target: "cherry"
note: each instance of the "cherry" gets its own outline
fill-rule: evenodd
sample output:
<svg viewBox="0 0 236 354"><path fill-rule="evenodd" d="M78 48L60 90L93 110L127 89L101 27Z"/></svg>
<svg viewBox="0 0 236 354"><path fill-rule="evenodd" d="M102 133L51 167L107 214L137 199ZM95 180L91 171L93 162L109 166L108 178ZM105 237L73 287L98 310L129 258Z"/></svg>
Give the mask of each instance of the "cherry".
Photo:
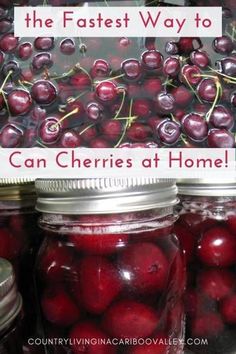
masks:
<svg viewBox="0 0 236 354"><path fill-rule="evenodd" d="M7 76L11 71L11 77L13 80L18 79L21 73L21 70L18 63L15 61L11 60L9 61L3 65L2 69L2 73L4 77L8 77Z"/></svg>
<svg viewBox="0 0 236 354"><path fill-rule="evenodd" d="M58 139L60 135L61 131L61 126L57 117L47 117L41 124L39 130L39 136L43 143L50 144L51 144L55 143Z"/></svg>
<svg viewBox="0 0 236 354"><path fill-rule="evenodd" d="M215 300L219 301L231 294L233 290L235 287L235 279L233 273L227 270L221 269L210 269L208 270L202 271L199 275L198 280L199 286L202 292L207 295L211 298Z"/></svg>
<svg viewBox="0 0 236 354"><path fill-rule="evenodd" d="M27 91L19 89L11 91L11 92L8 96L8 104L10 111L13 116L23 115L29 112L32 104L32 100L30 95Z"/></svg>
<svg viewBox="0 0 236 354"><path fill-rule="evenodd" d="M117 120L103 120L101 123L100 128L101 132L108 141L116 141L120 136L122 132L122 125L121 121Z"/></svg>
<svg viewBox="0 0 236 354"><path fill-rule="evenodd" d="M224 299L220 307L220 311L222 315L225 322L229 324L236 324L236 295L234 294L228 297L229 298Z"/></svg>
<svg viewBox="0 0 236 354"><path fill-rule="evenodd" d="M130 338L144 338L152 334L159 322L158 314L150 307L139 302L134 301L130 300L121 300L121 301L114 303L106 312L103 319L103 328L112 336L116 338L123 338L121 339Z"/></svg>
<svg viewBox="0 0 236 354"><path fill-rule="evenodd" d="M34 55L32 62L32 67L34 71L38 72L51 67L53 64L52 58L50 53L44 52Z"/></svg>
<svg viewBox="0 0 236 354"><path fill-rule="evenodd" d="M198 50L197 51L193 51L190 55L190 59L192 63L193 64L197 66L202 69L203 69L207 68L210 64L210 59L207 52Z"/></svg>
<svg viewBox="0 0 236 354"><path fill-rule="evenodd" d="M43 121L46 117L46 110L42 108L39 106L35 106L32 110L30 114L31 119L35 122L39 122Z"/></svg>
<svg viewBox="0 0 236 354"><path fill-rule="evenodd" d="M149 97L152 98L158 93L161 92L162 88L162 84L160 79L158 78L149 78L145 80L142 86L143 91L144 95ZM132 85L129 85L128 92L131 98L132 97L138 97L139 95L139 90L137 90L134 94L134 89L132 93L130 91L130 86ZM134 87L137 88L137 86Z"/></svg>
<svg viewBox="0 0 236 354"><path fill-rule="evenodd" d="M233 107L236 107L236 92L234 92L231 96L231 103Z"/></svg>
<svg viewBox="0 0 236 354"><path fill-rule="evenodd" d="M51 50L53 48L54 44L54 38L48 37L39 37L34 40L34 45L35 49L44 51Z"/></svg>
<svg viewBox="0 0 236 354"><path fill-rule="evenodd" d="M156 98L156 109L157 113L164 114L168 114L173 112L175 108L175 100L172 94L162 92L158 94Z"/></svg>
<svg viewBox="0 0 236 354"><path fill-rule="evenodd" d="M170 55L174 55L179 53L179 49L177 43L172 41L170 41L166 43L165 48L166 53Z"/></svg>
<svg viewBox="0 0 236 354"><path fill-rule="evenodd" d="M144 65L145 69L151 70L155 70L161 68L163 64L163 57L161 53L159 51L155 50L150 50L144 52L141 57L142 63Z"/></svg>
<svg viewBox="0 0 236 354"><path fill-rule="evenodd" d="M126 37L122 37L118 39L118 42L116 42L117 48L119 53L122 52L123 54L129 50L132 43L130 39Z"/></svg>
<svg viewBox="0 0 236 354"><path fill-rule="evenodd" d="M161 141L162 142L167 145L172 145L178 142L181 133L181 129L179 124L173 121L167 120L166 120L158 126L158 135Z"/></svg>
<svg viewBox="0 0 236 354"><path fill-rule="evenodd" d="M127 131L127 136L130 140L135 141L143 141L147 139L150 135L151 131L149 127L144 124L135 122L131 126Z"/></svg>
<svg viewBox="0 0 236 354"><path fill-rule="evenodd" d="M19 41L20 40L11 33L8 33L0 37L0 50L1 50L6 53L9 53L14 52L18 45Z"/></svg>
<svg viewBox="0 0 236 354"><path fill-rule="evenodd" d="M179 50L180 53L188 54L194 50L196 50L202 47L202 44L200 38L196 37L192 38L186 37L181 37L177 43Z"/></svg>
<svg viewBox="0 0 236 354"><path fill-rule="evenodd" d="M124 78L128 80L139 80L142 74L142 69L141 65L139 61L135 59L128 59L124 61L121 66L122 71L124 74Z"/></svg>
<svg viewBox="0 0 236 354"><path fill-rule="evenodd" d="M0 133L0 144L2 148L13 148L17 147L21 144L23 136L23 131L15 125L13 124L6 124L2 129Z"/></svg>
<svg viewBox="0 0 236 354"><path fill-rule="evenodd" d="M168 57L165 61L163 65L163 73L171 77L175 77L179 74L180 68L181 68L179 59L176 57Z"/></svg>
<svg viewBox="0 0 236 354"><path fill-rule="evenodd" d="M232 113L227 107L220 105L218 106L216 106L212 112L210 118L210 123L211 123L213 127L221 129L221 128L230 129L233 127L234 123L234 118Z"/></svg>
<svg viewBox="0 0 236 354"><path fill-rule="evenodd" d="M195 337L200 337L204 338L207 337L207 338L220 335L221 332L223 332L224 326L223 322L221 318L218 314L209 312L202 315L192 320L191 328L192 335Z"/></svg>
<svg viewBox="0 0 236 354"><path fill-rule="evenodd" d="M236 216L234 215L229 215L226 221L226 223L232 233L235 233L236 227Z"/></svg>
<svg viewBox="0 0 236 354"><path fill-rule="evenodd" d="M233 41L232 40L229 36L225 35L224 35L221 37L215 38L214 42L213 40L213 47L216 52L222 54L229 54L233 51L234 47Z"/></svg>
<svg viewBox="0 0 236 354"><path fill-rule="evenodd" d="M98 99L103 102L106 103L108 102L109 103L117 98L117 94L118 92L117 87L113 82L109 81L102 81L97 85L95 89L95 93Z"/></svg>
<svg viewBox="0 0 236 354"><path fill-rule="evenodd" d="M214 101L217 94L217 90L216 81L212 79L203 79L200 83L197 88L197 90L199 97L205 101L209 102L213 102Z"/></svg>
<svg viewBox="0 0 236 354"><path fill-rule="evenodd" d="M18 250L17 246L16 248L17 243L13 236L13 235L6 227L0 229L0 257L5 258L9 260L12 260L17 256Z"/></svg>
<svg viewBox="0 0 236 354"><path fill-rule="evenodd" d="M99 103L95 101L89 103L86 108L86 114L89 119L93 121L97 121L102 119L104 116L104 107Z"/></svg>
<svg viewBox="0 0 236 354"><path fill-rule="evenodd" d="M186 65L182 67L181 72L181 77L180 77L182 82L192 85L198 85L201 80L201 73L199 67L195 65Z"/></svg>
<svg viewBox="0 0 236 354"><path fill-rule="evenodd" d="M132 108L132 111L133 115L141 117L147 117L151 112L151 104L149 100L147 99L140 99L142 98L134 100Z"/></svg>
<svg viewBox="0 0 236 354"><path fill-rule="evenodd" d="M75 354L85 354L83 353L92 354L116 354L116 349L109 343L107 344L109 338L108 338L106 334L99 329L93 322L85 321L87 322L81 322L75 325L71 331L69 335L70 340L72 344L71 345L72 352ZM96 341L96 344L93 342Z"/></svg>
<svg viewBox="0 0 236 354"><path fill-rule="evenodd" d="M50 81L46 80L39 80L34 83L31 89L31 95L34 100L38 103L41 104L45 104L47 105L52 103L57 97L57 91L55 86Z"/></svg>
<svg viewBox="0 0 236 354"><path fill-rule="evenodd" d="M218 67L219 71L226 75L230 77L235 77L236 75L236 57L234 56L230 57L227 57L217 62Z"/></svg>
<svg viewBox="0 0 236 354"><path fill-rule="evenodd" d="M76 90L82 91L86 90L90 87L91 83L91 81L89 77L86 73L81 72L74 75L70 78L70 84L75 87Z"/></svg>
<svg viewBox="0 0 236 354"><path fill-rule="evenodd" d="M178 223L176 223L174 228L174 232L178 238L179 240L185 256L186 258L187 263L189 263L193 261L194 254L195 248L195 243L196 241L194 236L191 232L190 230Z"/></svg>
<svg viewBox="0 0 236 354"><path fill-rule="evenodd" d="M235 139L234 135L230 132L224 129L213 129L209 131L208 138L207 137L208 146L211 148L231 148L235 147Z"/></svg>
<svg viewBox="0 0 236 354"><path fill-rule="evenodd" d="M74 54L74 53L76 49L75 47L75 43L73 39L71 38L65 38L67 39L63 39L60 44L60 49L61 53L62 53L66 55L70 55Z"/></svg>
<svg viewBox="0 0 236 354"><path fill-rule="evenodd" d="M92 68L90 73L92 78L100 78L109 76L109 73L111 70L107 61L100 59L98 60L97 60L93 63Z"/></svg>
<svg viewBox="0 0 236 354"><path fill-rule="evenodd" d="M1 51L0 52L0 67L4 62L5 58L5 54Z"/></svg>
<svg viewBox="0 0 236 354"><path fill-rule="evenodd" d="M65 275L68 270L70 270L73 262L73 254L70 250L69 247L65 247L61 242L57 241L51 241L44 245L43 250L39 256L40 261L39 262L39 272L41 277L47 281L51 283L62 282L65 280Z"/></svg>
<svg viewBox="0 0 236 354"><path fill-rule="evenodd" d="M84 252L88 254L99 255L108 255L123 249L126 245L128 241L128 234L108 234L104 233L100 234L92 233L94 234L86 234L86 236L78 234L70 234L70 240L78 250Z"/></svg>
<svg viewBox="0 0 236 354"><path fill-rule="evenodd" d="M232 234L225 228L220 226L216 226L211 228L204 233L203 234L198 246L198 256L201 261L206 265L210 266L214 266L225 267L230 266L235 263L236 259L235 253L236 249L236 240L233 234Z"/></svg>
<svg viewBox="0 0 236 354"><path fill-rule="evenodd" d="M22 60L26 60L30 58L33 52L33 48L31 43L27 42L22 43L19 47L18 46L17 53L18 57Z"/></svg>
<svg viewBox="0 0 236 354"><path fill-rule="evenodd" d="M165 255L161 249L157 246L151 243L145 242L141 242L126 248L121 254L119 260L120 271L122 276L123 280L128 283L128 286L132 286L137 292L142 293L154 293L163 290L166 285L168 276L167 272L168 266L168 261Z"/></svg>
<svg viewBox="0 0 236 354"><path fill-rule="evenodd" d="M1 19L0 22L0 34L3 34L8 32L12 30L12 21L7 19L8 18L3 18L5 19Z"/></svg>
<svg viewBox="0 0 236 354"><path fill-rule="evenodd" d="M46 319L50 322L56 325L66 327L71 325L75 323L79 319L80 315L80 310L69 296L63 289L59 288L50 288L46 290L42 296L41 303L43 313Z"/></svg>
<svg viewBox="0 0 236 354"><path fill-rule="evenodd" d="M180 85L172 90L172 92L171 92L175 100L177 106L178 105L180 107L185 107L191 103L193 99L193 93L183 85Z"/></svg>
<svg viewBox="0 0 236 354"><path fill-rule="evenodd" d="M196 141L202 141L207 137L208 127L206 122L202 116L198 114L194 113L191 113L187 115L182 119L182 126L184 130L185 133L192 139Z"/></svg>
<svg viewBox="0 0 236 354"><path fill-rule="evenodd" d="M88 312L96 314L100 314L105 311L107 307L111 304L118 295L122 289L122 285L118 271L109 261L102 257L96 256L91 256L89 257L85 257L80 263L80 291L78 295L80 299L81 298L83 305Z"/></svg>
<svg viewBox="0 0 236 354"><path fill-rule="evenodd" d="M82 139L75 131L71 130L67 130L62 133L59 143L59 147L68 148L73 148L80 147L82 144Z"/></svg>

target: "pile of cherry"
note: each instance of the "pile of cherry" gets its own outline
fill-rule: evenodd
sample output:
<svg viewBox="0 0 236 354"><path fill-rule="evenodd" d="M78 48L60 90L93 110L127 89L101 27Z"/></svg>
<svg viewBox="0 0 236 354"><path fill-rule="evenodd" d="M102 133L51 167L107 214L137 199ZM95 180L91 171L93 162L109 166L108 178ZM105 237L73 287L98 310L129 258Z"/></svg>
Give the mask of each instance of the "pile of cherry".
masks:
<svg viewBox="0 0 236 354"><path fill-rule="evenodd" d="M226 343L232 339L226 339L230 332L235 339L236 319L236 280L235 276L236 254L236 240L235 236L236 216L231 214L225 221L212 219L193 212L187 212L180 215L179 221L175 224L174 232L178 237L185 252L186 256L188 272L188 283L186 295L187 333L188 337L208 338L208 348L214 349L208 349L207 353L221 353L216 340L222 338L223 351L225 349Z"/></svg>
<svg viewBox="0 0 236 354"><path fill-rule="evenodd" d="M120 147L231 147L235 146L236 70L235 39L236 34L234 12L227 8L223 9L224 27L224 36L203 42L201 38L157 39L146 38L141 39L115 38L111 39L49 38L48 37L31 39L13 37L13 8L1 6L0 14L0 146L4 148L23 147L88 147L97 148ZM26 5L33 2L25 1Z"/></svg>
<svg viewBox="0 0 236 354"><path fill-rule="evenodd" d="M40 253L38 261L38 267L40 285L39 295L47 338L70 338L70 345L64 347L64 352L61 345L52 347L55 353L71 353L69 346L75 354L83 353L106 354L122 353L139 354L145 353L172 354L179 352L183 332L184 320L182 298L185 280L185 274L182 259L176 245L175 238L169 234L170 228L133 234L121 233L117 234L99 233L86 234L66 233L48 233ZM173 337L180 342L170 345ZM136 342L140 340L145 341L148 337L148 342ZM82 342L86 338L86 343Z"/></svg>

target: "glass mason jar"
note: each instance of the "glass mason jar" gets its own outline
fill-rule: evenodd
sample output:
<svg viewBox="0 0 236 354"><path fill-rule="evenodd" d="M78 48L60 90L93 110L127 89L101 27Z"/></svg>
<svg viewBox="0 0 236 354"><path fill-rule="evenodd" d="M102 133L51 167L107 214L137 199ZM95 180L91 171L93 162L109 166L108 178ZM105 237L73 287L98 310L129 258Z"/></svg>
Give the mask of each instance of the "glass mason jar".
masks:
<svg viewBox="0 0 236 354"><path fill-rule="evenodd" d="M33 269L36 254L41 240L40 231L37 225L37 214L35 210L36 195L33 183L25 180L16 179L12 180L0 179L0 257L4 258L12 263L16 276L18 288L23 297L25 317L24 317L26 336L33 334L35 328L36 320L35 299L34 295L33 278L34 274Z"/></svg>
<svg viewBox="0 0 236 354"><path fill-rule="evenodd" d="M37 260L38 288L46 339L55 339L48 347L49 353L77 353L106 354L125 353L129 354L154 353L171 354L182 353L182 341L184 334L184 312L182 299L185 283L185 270L182 257L176 236L171 232L176 217L173 213L173 208L177 201L175 182L145 178L129 179L54 180L38 180L35 185L39 195L36 208L43 213L40 219L40 224L46 235ZM56 343L55 338L62 341Z"/></svg>
<svg viewBox="0 0 236 354"><path fill-rule="evenodd" d="M21 327L22 311L22 299L17 289L15 276L13 268L10 262L0 257L0 354L23 354L23 343Z"/></svg>
<svg viewBox="0 0 236 354"><path fill-rule="evenodd" d="M185 180L178 183L181 204L179 219L174 229L184 250L187 263L187 290L186 294L187 336L191 342L195 338L194 352L210 354L230 354L235 353L236 347L235 339L236 329L236 181L214 182L207 180ZM200 346L199 339L203 340Z"/></svg>

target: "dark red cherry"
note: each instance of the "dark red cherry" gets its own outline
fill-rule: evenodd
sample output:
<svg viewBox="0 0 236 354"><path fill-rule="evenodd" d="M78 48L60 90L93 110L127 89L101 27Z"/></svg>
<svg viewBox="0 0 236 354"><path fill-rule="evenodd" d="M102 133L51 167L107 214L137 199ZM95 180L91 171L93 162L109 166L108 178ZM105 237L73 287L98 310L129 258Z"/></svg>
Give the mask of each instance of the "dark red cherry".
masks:
<svg viewBox="0 0 236 354"><path fill-rule="evenodd" d="M139 61L135 59L128 59L123 62L121 67L124 74L124 78L128 80L139 80L142 74L142 69L141 65Z"/></svg>
<svg viewBox="0 0 236 354"><path fill-rule="evenodd" d="M17 52L18 57L22 60L26 60L30 58L33 52L33 48L31 43L29 42L25 42L23 43L18 47Z"/></svg>
<svg viewBox="0 0 236 354"><path fill-rule="evenodd" d="M223 333L224 327L224 325L222 320L220 316L217 314L213 312L207 312L193 319L191 325L191 332L194 337L200 337L207 338L217 336L219 336L222 331Z"/></svg>
<svg viewBox="0 0 236 354"><path fill-rule="evenodd" d="M162 83L160 79L158 78L148 78L147 80L146 78L142 85L142 88L144 96L147 97L153 98L153 96L154 96L160 92L161 92L162 88ZM136 95L134 94L132 94L130 95L130 90L128 89L129 94L131 97L138 97L140 93L138 91ZM135 87L137 87L136 85Z"/></svg>
<svg viewBox="0 0 236 354"><path fill-rule="evenodd" d="M34 83L31 89L31 95L34 100L39 104L45 104L47 105L52 103L56 99L57 95L57 91L55 86L50 81L46 80L39 80Z"/></svg>
<svg viewBox="0 0 236 354"><path fill-rule="evenodd" d="M11 78L14 80L19 78L21 73L21 68L19 66L18 62L11 60L4 64L1 71L3 76L6 77L11 71Z"/></svg>
<svg viewBox="0 0 236 354"><path fill-rule="evenodd" d="M226 75L231 77L235 77L236 75L236 57L234 56L230 56L232 57L227 57L217 62L218 67L219 71Z"/></svg>
<svg viewBox="0 0 236 354"><path fill-rule="evenodd" d="M73 75L70 80L70 84L76 89L80 91L82 91L87 90L90 86L91 85L91 81L89 77L86 73L80 72L80 73Z"/></svg>
<svg viewBox="0 0 236 354"><path fill-rule="evenodd" d="M193 38L189 37L181 37L177 43L179 50L180 53L188 54L194 50L196 50L202 47L202 43L200 39L201 38L195 37Z"/></svg>
<svg viewBox="0 0 236 354"><path fill-rule="evenodd" d="M107 61L100 59L98 59L93 63L92 68L90 72L91 77L94 78L98 78L105 77L109 76L109 74L111 70L109 65Z"/></svg>
<svg viewBox="0 0 236 354"><path fill-rule="evenodd" d="M233 94L232 92L231 99L231 103L233 107L236 107L236 92L234 92Z"/></svg>
<svg viewBox="0 0 236 354"><path fill-rule="evenodd" d="M192 91L185 86L184 85L180 85L172 90L171 93L173 96L177 105L180 107L185 107L189 105L192 101L193 99L193 95Z"/></svg>
<svg viewBox="0 0 236 354"><path fill-rule="evenodd" d="M23 136L23 131L15 125L13 124L6 124L2 129L0 133L0 144L2 148L13 148L18 147L21 143Z"/></svg>
<svg viewBox="0 0 236 354"><path fill-rule="evenodd" d="M9 92L11 93L8 96L8 104L10 111L13 116L23 115L29 112L31 107L32 103L31 95L27 91L19 89Z"/></svg>
<svg viewBox="0 0 236 354"><path fill-rule="evenodd" d="M198 284L202 293L208 296L214 300L215 300L219 301L228 296L234 291L235 285L235 281L233 273L228 270L220 269L209 269L201 272L198 277Z"/></svg>
<svg viewBox="0 0 236 354"><path fill-rule="evenodd" d="M176 57L168 57L165 61L163 65L163 73L171 77L176 77L178 74L180 70L180 62L178 58Z"/></svg>
<svg viewBox="0 0 236 354"><path fill-rule="evenodd" d="M146 69L151 70L155 70L161 68L163 64L163 57L161 53L159 51L155 50L150 50L144 52L141 57L142 63Z"/></svg>
<svg viewBox="0 0 236 354"><path fill-rule="evenodd" d="M198 94L201 99L208 102L212 102L214 101L217 94L217 90L216 81L213 79L203 79L198 86L197 89Z"/></svg>
<svg viewBox="0 0 236 354"><path fill-rule="evenodd" d="M95 101L88 103L88 104L86 108L86 112L87 116L90 120L95 121L101 120L104 116L104 107L99 103Z"/></svg>
<svg viewBox="0 0 236 354"><path fill-rule="evenodd" d="M104 137L109 141L116 141L120 136L122 132L122 124L120 120L105 120L101 122L100 127L101 132Z"/></svg>
<svg viewBox="0 0 236 354"><path fill-rule="evenodd" d="M89 142L95 138L96 138L98 133L96 127L96 126L90 124L86 126L82 126L80 131L80 135L83 139L84 141Z"/></svg>
<svg viewBox="0 0 236 354"><path fill-rule="evenodd" d="M159 125L158 130L158 135L162 143L163 143L166 145L172 145L178 142L179 138L180 138L181 132L180 124L179 124L176 122L168 120L165 121Z"/></svg>
<svg viewBox="0 0 236 354"><path fill-rule="evenodd" d="M66 55L72 55L75 51L76 47L75 49L75 43L73 39L71 38L65 38L67 39L63 39L60 44L60 49L61 53L65 54Z"/></svg>
<svg viewBox="0 0 236 354"><path fill-rule="evenodd" d="M159 322L159 317L153 308L140 302L129 300L123 300L114 303L106 312L103 319L103 327L112 337L121 338L144 338L152 334L154 330L157 326Z"/></svg>
<svg viewBox="0 0 236 354"><path fill-rule="evenodd" d="M196 50L198 51L193 51L190 55L190 59L192 63L202 69L205 69L209 64L210 66L210 59L208 53L204 51Z"/></svg>
<svg viewBox="0 0 236 354"><path fill-rule="evenodd" d="M143 141L147 139L151 134L151 130L149 127L142 123L134 122L131 126L127 131L127 137L132 141Z"/></svg>
<svg viewBox="0 0 236 354"><path fill-rule="evenodd" d="M212 112L209 120L213 127L221 129L221 128L230 129L233 127L234 123L234 117L232 113L227 107L220 105L218 106L216 106Z"/></svg>
<svg viewBox="0 0 236 354"><path fill-rule="evenodd" d="M36 122L40 122L46 118L46 110L41 108L41 107L36 105L32 110L30 114L30 118L31 116L32 121Z"/></svg>
<svg viewBox="0 0 236 354"><path fill-rule="evenodd" d="M1 50L0 53L0 66L4 63L5 55Z"/></svg>
<svg viewBox="0 0 236 354"><path fill-rule="evenodd" d="M34 56L32 62L32 66L33 70L38 71L40 71L47 68L50 68L53 64L52 58L50 53L44 52L43 54L43 52L35 55Z"/></svg>
<svg viewBox="0 0 236 354"><path fill-rule="evenodd" d="M16 47L17 48L19 41L20 40L11 33L8 33L0 37L0 50L1 50L6 53L10 53L14 51L15 51Z"/></svg>
<svg viewBox="0 0 236 354"><path fill-rule="evenodd" d="M134 100L132 108L132 114L135 116L142 117L146 117L150 115L151 111L151 102L147 99L140 99L142 98Z"/></svg>
<svg viewBox="0 0 236 354"><path fill-rule="evenodd" d="M58 139L60 135L61 131L61 126L59 122L59 119L55 117L48 117L41 125L39 131L39 136L42 142L46 144L51 144L55 143Z"/></svg>
<svg viewBox="0 0 236 354"><path fill-rule="evenodd" d="M38 50L47 51L52 49L54 45L54 38L50 37L39 37L34 40L34 46L36 50Z"/></svg>
<svg viewBox="0 0 236 354"><path fill-rule="evenodd" d="M198 257L205 265L210 266L226 267L234 264L236 260L236 239L234 235L229 232L226 228L220 226L212 227L203 234L198 246Z"/></svg>
<svg viewBox="0 0 236 354"><path fill-rule="evenodd" d="M91 141L90 140L89 146L92 148L110 148L111 146L111 144L106 140L102 138L98 138L100 137L96 138Z"/></svg>
<svg viewBox="0 0 236 354"><path fill-rule="evenodd" d="M186 65L182 68L181 73L181 81L187 84L193 85L197 85L201 80L201 76L200 78L201 73L199 68L195 65Z"/></svg>
<svg viewBox="0 0 236 354"><path fill-rule="evenodd" d="M166 53L170 55L174 55L178 54L179 50L177 43L172 41L170 41L166 43L165 48Z"/></svg>
<svg viewBox="0 0 236 354"><path fill-rule="evenodd" d="M187 115L182 119L182 126L185 133L192 139L196 141L202 141L207 137L208 127L206 122L204 119L204 117L198 114L195 113L191 113Z"/></svg>
<svg viewBox="0 0 236 354"><path fill-rule="evenodd" d="M211 129L208 134L207 143L208 141L208 146L211 148L231 148L235 147L235 139L234 135L230 132L224 129Z"/></svg>
<svg viewBox="0 0 236 354"><path fill-rule="evenodd" d="M156 103L155 105L157 113L164 114L168 114L173 112L175 108L175 105L176 103L174 98L173 95L168 93L163 92L159 94L158 94L156 98Z"/></svg>
<svg viewBox="0 0 236 354"><path fill-rule="evenodd" d="M111 81L102 81L97 85L95 89L95 93L99 100L106 103L114 100L117 98L117 92L118 94L117 86Z"/></svg>
<svg viewBox="0 0 236 354"><path fill-rule="evenodd" d="M79 135L78 133L73 130L67 130L62 133L59 143L58 142L59 147L68 148L74 148L78 147L82 145L82 139Z"/></svg>
<svg viewBox="0 0 236 354"><path fill-rule="evenodd" d="M129 38L125 37L122 37L118 39L118 42L116 42L116 46L118 50L119 53L122 52L122 54L128 51L130 48L132 44L132 42Z"/></svg>
<svg viewBox="0 0 236 354"><path fill-rule="evenodd" d="M213 47L216 52L223 55L225 54L229 54L233 51L234 47L233 41L232 40L229 36L225 35L221 36L223 37L217 37L213 42Z"/></svg>
<svg viewBox="0 0 236 354"><path fill-rule="evenodd" d="M8 18L4 18L0 20L0 34L4 34L10 31L11 30L13 25L12 20L6 19Z"/></svg>
<svg viewBox="0 0 236 354"><path fill-rule="evenodd" d="M229 324L234 325L236 324L236 294L234 294L223 300L222 305L221 303L220 311L225 322Z"/></svg>

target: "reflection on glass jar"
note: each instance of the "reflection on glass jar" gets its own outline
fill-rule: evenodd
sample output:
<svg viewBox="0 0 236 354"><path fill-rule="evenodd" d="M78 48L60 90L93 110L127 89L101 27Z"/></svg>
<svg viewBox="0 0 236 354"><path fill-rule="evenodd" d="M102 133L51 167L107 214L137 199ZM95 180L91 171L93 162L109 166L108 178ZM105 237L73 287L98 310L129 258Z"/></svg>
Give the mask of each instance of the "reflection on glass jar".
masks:
<svg viewBox="0 0 236 354"><path fill-rule="evenodd" d="M77 354L83 352L107 354L119 353L140 354L145 352L167 354L182 353L184 329L184 316L182 296L185 284L185 270L177 239L171 230L176 217L173 213L173 207L176 203L176 187L172 182L147 179L105 180L65 180L59 181L39 180L35 183L39 193L37 209L44 212L39 222L45 233L45 239L40 251L37 263L38 285L46 338L62 338L62 345L48 345L49 353L72 353Z"/></svg>
<svg viewBox="0 0 236 354"><path fill-rule="evenodd" d="M178 237L184 250L188 273L188 283L186 296L187 328L187 336L193 339L199 338L206 339L208 344L196 345L194 351L209 354L233 353L235 349L236 317L236 284L235 280L236 252L236 185L235 181L222 182L202 180L188 180L179 182L179 190L181 202L179 219L175 226L175 233Z"/></svg>

